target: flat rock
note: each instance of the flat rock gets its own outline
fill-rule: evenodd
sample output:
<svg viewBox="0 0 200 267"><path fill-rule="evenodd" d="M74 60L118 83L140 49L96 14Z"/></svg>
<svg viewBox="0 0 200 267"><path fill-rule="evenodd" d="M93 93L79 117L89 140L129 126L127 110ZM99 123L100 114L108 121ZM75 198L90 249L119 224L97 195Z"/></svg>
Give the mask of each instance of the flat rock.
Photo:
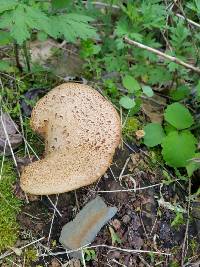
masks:
<svg viewBox="0 0 200 267"><path fill-rule="evenodd" d="M115 215L117 211L117 207L108 207L105 203L102 198L98 196L93 200L88 203L76 216L74 220L69 222L63 227L59 241L67 249L73 250L79 248L90 243L94 240L98 233L105 224ZM81 258L81 251L73 253L73 257Z"/></svg>

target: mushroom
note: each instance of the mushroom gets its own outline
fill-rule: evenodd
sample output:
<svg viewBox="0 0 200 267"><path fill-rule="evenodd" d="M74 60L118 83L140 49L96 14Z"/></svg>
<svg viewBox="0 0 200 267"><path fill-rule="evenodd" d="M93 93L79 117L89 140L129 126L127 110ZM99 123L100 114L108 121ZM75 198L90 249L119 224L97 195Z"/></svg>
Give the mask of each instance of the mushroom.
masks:
<svg viewBox="0 0 200 267"><path fill-rule="evenodd" d="M45 155L43 159L36 161L25 167L21 175L20 181L21 187L27 193L38 195L48 195L66 192L91 184L104 174L111 163L115 150L120 143L121 135L120 119L118 114L112 105L100 94L95 90L88 86L74 83L65 83L53 89L46 95L38 101L32 112L31 119L31 128L45 138Z"/></svg>

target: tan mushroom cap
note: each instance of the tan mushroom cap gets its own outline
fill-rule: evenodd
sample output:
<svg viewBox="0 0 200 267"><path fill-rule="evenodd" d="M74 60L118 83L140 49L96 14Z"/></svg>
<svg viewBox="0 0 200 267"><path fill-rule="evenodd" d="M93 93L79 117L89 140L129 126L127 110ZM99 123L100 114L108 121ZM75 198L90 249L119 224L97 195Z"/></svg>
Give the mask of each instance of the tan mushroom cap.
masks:
<svg viewBox="0 0 200 267"><path fill-rule="evenodd" d="M100 94L95 90L88 86L74 83L65 83L53 89L45 96L38 101L32 112L31 121L31 127L45 138L45 157L25 167L20 178L21 188L28 193L38 195L46 195L67 192L90 184L94 182L101 176L102 176L110 165L116 148L119 144L121 137L120 117L112 105Z"/></svg>

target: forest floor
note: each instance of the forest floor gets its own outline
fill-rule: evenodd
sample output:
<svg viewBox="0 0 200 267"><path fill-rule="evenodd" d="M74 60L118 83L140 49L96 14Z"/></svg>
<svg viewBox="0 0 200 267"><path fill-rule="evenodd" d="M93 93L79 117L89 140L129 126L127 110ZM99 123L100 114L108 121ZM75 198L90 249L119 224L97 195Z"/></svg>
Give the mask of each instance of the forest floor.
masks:
<svg viewBox="0 0 200 267"><path fill-rule="evenodd" d="M189 183L189 191L185 188L173 174L172 170L164 165L158 149L149 150L134 138L131 140L126 138L127 131L124 130L123 140L113 159L113 163L104 175L94 184L69 193L46 197L30 196L26 197L19 187L19 178L12 185L12 190L15 197L23 202L17 216L18 232L17 240L15 244L6 248L0 257L1 267L12 266L35 266L39 267L44 266L54 267L65 266L75 267L82 266L135 266L139 267L148 266L172 267L185 266L199 266L200 238L199 222L195 214L191 220L189 216L193 203L186 201L197 187L197 183ZM82 207L97 195L101 196L108 205L117 207L118 211L114 218L99 232L93 243L89 245L85 251L85 261L72 259L59 242L59 237L63 225L72 220ZM62 62L61 57L56 55L57 60L54 64L54 71L56 65L56 77L45 75L39 78L49 82L47 90L34 86L39 92L39 97L56 85L70 79L87 82L80 72L80 67L77 74L77 63L74 67L68 63ZM14 153L19 173L23 166L30 162L30 156L22 154L23 146ZM27 134L28 141L41 156L43 151L42 140L31 132ZM8 83L16 84L15 80L11 80L9 76L2 76L4 84ZM134 129L128 129L128 134L135 135ZM71 60L73 66L75 61L79 62L78 57ZM141 114L139 119L145 120L145 114ZM22 106L22 115L28 110ZM6 156L6 160L12 161L12 156ZM33 77L28 76L29 84ZM89 82L93 87L95 82ZM16 124L20 121L16 119Z"/></svg>

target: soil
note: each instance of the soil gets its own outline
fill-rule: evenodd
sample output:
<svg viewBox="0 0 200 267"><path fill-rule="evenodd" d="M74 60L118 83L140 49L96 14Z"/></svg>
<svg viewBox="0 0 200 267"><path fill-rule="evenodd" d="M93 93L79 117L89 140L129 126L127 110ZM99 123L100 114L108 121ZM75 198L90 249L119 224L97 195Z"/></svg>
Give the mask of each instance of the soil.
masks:
<svg viewBox="0 0 200 267"><path fill-rule="evenodd" d="M184 222L176 227L171 225L176 213L165 206L158 205L158 200L162 198L165 202L169 202L174 204L178 203L182 208L187 209L185 201L185 195L187 194L178 183L173 183L169 185L150 187L144 190L120 192L101 192L104 191L112 191L137 187L144 187L160 183L164 179L162 168L157 164L151 164L151 158L135 145L129 144L129 149L125 146L117 151L112 164L103 177L96 183L90 186L68 193L60 194L58 198L57 208L62 216L61 218L55 210L47 197L29 197L30 202L24 206L18 218L20 225L20 246L30 243L30 239L34 240L45 237L35 248L37 249L40 254L46 254L44 257L40 256L37 261L28 263L26 266L81 266L79 260L70 260L69 256L66 254L58 240L63 225L72 220L81 208L89 201L97 195L102 196L108 205L115 206L118 208L117 215L107 225L102 228L92 245L101 245L101 244L134 250L146 250L154 252L158 252L158 254L148 253L131 253L105 247L99 247L95 249L96 255L95 259L86 262L86 266L171 266L179 266L182 258L182 248L184 241L186 225L187 215L184 213ZM198 258L199 243L195 220L190 220L188 231L188 255ZM113 243L108 225L112 227L119 238L117 243ZM60 255L48 256L48 249L55 254L59 252L64 253ZM171 254L171 256L159 255L159 251ZM56 196L49 196L54 204L56 201ZM50 238L48 242L49 233L52 226Z"/></svg>

